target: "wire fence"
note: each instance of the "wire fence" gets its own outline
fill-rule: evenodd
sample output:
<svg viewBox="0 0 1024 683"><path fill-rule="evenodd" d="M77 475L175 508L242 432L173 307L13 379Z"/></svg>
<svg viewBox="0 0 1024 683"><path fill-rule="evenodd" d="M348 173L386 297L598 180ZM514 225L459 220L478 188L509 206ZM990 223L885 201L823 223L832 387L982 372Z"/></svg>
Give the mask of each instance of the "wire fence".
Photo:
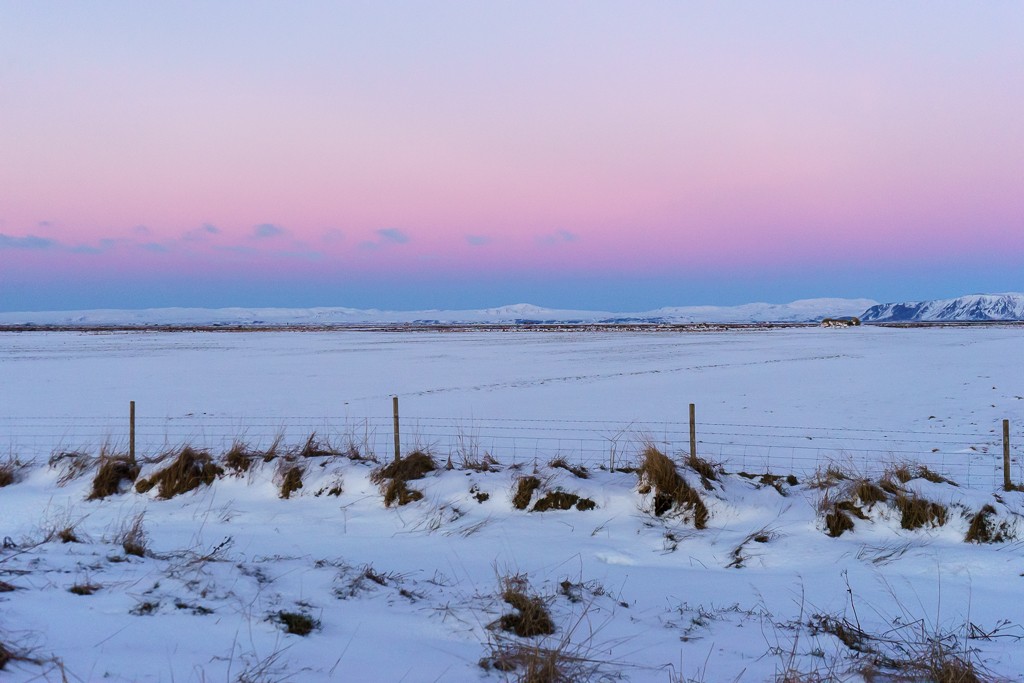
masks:
<svg viewBox="0 0 1024 683"><path fill-rule="evenodd" d="M987 430L969 431L942 428L910 430L711 422L695 424L697 455L721 463L729 472L808 475L831 462L871 477L896 461L921 464L963 485L980 488L1003 485L1003 437L999 423ZM399 429L400 451L425 450L456 465L488 456L501 464L544 463L558 457L590 467L625 467L635 464L644 447L651 445L678 458L690 454L690 423L681 422L497 418L457 418L441 416L402 416ZM135 421L135 448L141 458L187 445L217 453L227 452L236 442L255 450L265 449L277 440L283 448L300 449L310 438L334 450L384 459L394 456L394 416L363 417L333 416L244 417L195 413L174 417L138 417ZM62 452L128 451L130 428L127 416L96 416L92 417L0 417L0 443L7 443L10 456L25 460L43 460ZM1024 463L1017 455L1019 448L1011 450L1011 479L1024 482ZM1018 428L1010 434L1009 444L1021 444L1024 436Z"/></svg>

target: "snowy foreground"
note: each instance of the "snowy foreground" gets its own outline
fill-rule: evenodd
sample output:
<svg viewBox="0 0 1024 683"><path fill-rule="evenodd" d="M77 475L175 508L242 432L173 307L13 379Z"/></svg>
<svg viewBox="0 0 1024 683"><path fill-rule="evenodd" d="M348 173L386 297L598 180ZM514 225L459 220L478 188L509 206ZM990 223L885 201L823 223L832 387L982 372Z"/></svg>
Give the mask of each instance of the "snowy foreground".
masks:
<svg viewBox="0 0 1024 683"><path fill-rule="evenodd" d="M1013 368L1024 347L1018 328L972 329L803 329L701 333L21 333L0 335L0 438L9 454L0 463L14 480L0 490L0 679L15 681L414 681L587 680L675 681L958 680L938 673L971 666L978 680L1024 680L1023 493L1002 490L1000 421L1011 418L1015 482L1019 484L1024 375ZM113 495L89 501L101 451L126 453L127 405L135 400L140 492L124 481ZM186 443L209 451L208 483L168 499L144 485L171 465ZM423 447L439 467L407 481L380 469L391 461L390 398L401 396L403 455ZM648 444L671 456L692 497L682 504L665 497L638 466ZM690 401L698 406L699 462L688 462L686 412ZM535 510L558 493L581 497L568 510ZM223 458L235 441L247 444L249 457ZM540 485L523 502L521 482L532 477ZM389 487L413 501L384 505ZM311 445L334 455L299 452L315 430Z"/></svg>

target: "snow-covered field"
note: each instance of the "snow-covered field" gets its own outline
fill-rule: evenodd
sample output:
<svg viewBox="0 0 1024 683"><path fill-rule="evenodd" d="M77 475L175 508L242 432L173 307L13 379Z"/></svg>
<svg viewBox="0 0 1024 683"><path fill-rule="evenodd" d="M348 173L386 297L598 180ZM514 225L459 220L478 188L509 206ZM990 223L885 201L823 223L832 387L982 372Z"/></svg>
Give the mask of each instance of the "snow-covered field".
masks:
<svg viewBox="0 0 1024 683"><path fill-rule="evenodd" d="M936 674L913 667L965 659L1000 680L1024 680L1022 493L1001 491L1001 420L1011 419L1015 481L1020 482L1024 376L1014 367L1024 347L1018 327L968 329L802 329L672 333L471 332L15 333L0 335L0 439L15 482L0 489L0 595L0 655L4 680L219 681L483 681L527 678L526 660L555 660L569 680L718 681L821 680L935 680ZM140 481L167 467L174 456L157 457L188 442L219 459L236 439L259 452L284 435L277 457L165 501L157 488L87 501L101 446L126 451L128 401L136 401ZM400 396L403 453L425 447L441 468L406 484L423 499L387 508L372 473L392 458L391 395ZM709 513L704 529L693 506L672 507L660 516L633 467L650 443L670 455ZM705 483L686 462L690 402L697 404L698 453L726 470ZM505 599L549 612L554 633L524 637L503 629L523 613ZM338 450L357 449L360 457L284 455L314 432ZM571 493L594 502L594 510L530 511L549 492ZM987 504L995 543L965 543L972 520ZM906 459L953 480L884 474L885 467ZM317 625L307 636L286 633L281 613L307 614ZM512 504L519 480L534 475L541 485L523 511ZM122 541L135 521L144 536L143 556L126 554ZM302 471L302 488L281 499L281 484L295 466ZM908 530L908 504L924 500L924 525ZM847 517L854 528L832 538L825 521ZM833 460L853 480L813 473ZM873 503L857 477L884 485ZM551 463L586 466L586 478ZM497 464L473 469L487 453Z"/></svg>

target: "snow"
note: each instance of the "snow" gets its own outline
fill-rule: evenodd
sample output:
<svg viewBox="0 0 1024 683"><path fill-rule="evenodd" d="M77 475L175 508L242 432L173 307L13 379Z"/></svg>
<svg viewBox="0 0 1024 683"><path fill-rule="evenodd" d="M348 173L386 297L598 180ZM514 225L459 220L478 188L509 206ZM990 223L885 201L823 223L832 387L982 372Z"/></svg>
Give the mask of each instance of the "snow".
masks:
<svg viewBox="0 0 1024 683"><path fill-rule="evenodd" d="M701 306L666 308L643 312L621 313L595 311L551 309L523 303L479 310L380 311L335 307L300 309L274 308L162 308L138 310L108 310L21 312L0 313L0 325L74 325L78 326L143 325L304 325L308 326L325 325L409 323L512 323L524 321L539 322L599 322L624 321L687 323L814 322L826 317L859 315L877 302L869 299L836 299L822 298L801 300L786 304L755 303L729 307Z"/></svg>
<svg viewBox="0 0 1024 683"><path fill-rule="evenodd" d="M144 332L25 332L0 334L0 438L19 466L15 483L0 489L0 534L18 546L0 551L0 580L17 588L0 594L0 643L38 661L11 661L0 676L9 680L221 681L250 680L501 681L522 675L479 667L495 646L526 642L563 649L592 667L576 679L771 681L788 666L858 682L867 659L822 630L822 615L851 621L869 634L889 636L868 645L891 656L894 641L913 646L925 633L957 634L976 662L1006 680L1022 680L1021 541L965 544L970 515L990 503L1013 536L1021 534L1022 493L1001 491L999 422L1012 419L1015 479L1019 481L1024 377L1003 364L1022 350L1017 329L993 327L965 329L797 329L688 332ZM386 508L371 474L378 464L341 456L296 459L305 470L303 487L286 500L279 498L282 457L168 500L133 492L86 502L94 469L62 482L71 460L46 464L54 449L96 452L104 438L124 448L128 401L137 401L139 452L148 457L186 442L220 453L236 438L264 447L279 431L295 447L313 430L341 445L347 441L389 460L391 394L400 395L404 451L423 444L454 465L408 483L425 497L404 507ZM810 486L816 462L834 459L876 479L885 463L909 458L955 479L959 486L912 478L904 489L949 506L945 525L904 530L893 500L867 507L851 533L827 537L818 510L826 490ZM616 466L635 462L646 439L677 457L688 449L687 405L697 404L699 450L730 472L705 489L695 471L679 467L710 508L708 527L699 531L685 513L656 517L633 472L608 471L611 447L618 448ZM518 638L491 625L513 610L500 599L504 582L519 576L545 601L558 630L551 637ZM594 500L597 509L533 512L513 508L515 480L536 470L545 490L561 489ZM116 538L139 514L149 539L146 557L125 555ZM274 618L280 611L305 612L320 622L309 636L288 635ZM501 463L492 472L463 468L461 459L488 451ZM767 485L738 473L798 474L799 484ZM549 464L557 455L589 469L586 480ZM71 526L80 542L64 543L47 535ZM88 583L100 586L93 595L73 595L67 588ZM993 636L964 640L971 624ZM144 463L143 478L165 463Z"/></svg>

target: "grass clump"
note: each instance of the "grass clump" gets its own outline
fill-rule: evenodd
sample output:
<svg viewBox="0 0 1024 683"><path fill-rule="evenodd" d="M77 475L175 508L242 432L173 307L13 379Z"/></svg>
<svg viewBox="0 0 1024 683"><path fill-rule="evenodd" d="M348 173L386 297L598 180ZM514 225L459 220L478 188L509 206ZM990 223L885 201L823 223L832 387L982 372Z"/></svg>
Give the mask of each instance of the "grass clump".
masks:
<svg viewBox="0 0 1024 683"><path fill-rule="evenodd" d="M73 526L68 526L57 532L57 537L60 542L65 544L70 543L79 543L81 542Z"/></svg>
<svg viewBox="0 0 1024 683"><path fill-rule="evenodd" d="M947 517L947 508L941 504L933 502L915 495L897 495L894 500L895 506L901 514L901 528L908 530L915 530L925 526L941 526L945 524Z"/></svg>
<svg viewBox="0 0 1024 683"><path fill-rule="evenodd" d="M376 469L370 476L371 481L381 487L385 505L389 507L396 503L400 506L420 500L424 497L422 492L408 487L408 481L422 479L426 474L437 470L437 464L430 455L421 451L415 451L402 458L396 460L383 467Z"/></svg>
<svg viewBox="0 0 1024 683"><path fill-rule="evenodd" d="M17 480L18 471L23 465L21 461L14 457L10 457L5 461L0 463L0 488L14 484Z"/></svg>
<svg viewBox="0 0 1024 683"><path fill-rule="evenodd" d="M596 508L596 504L593 500L586 498L582 498L578 495L561 491L549 491L533 505L532 511L537 512L543 512L551 510L568 510L574 507L578 510L583 511L592 510Z"/></svg>
<svg viewBox="0 0 1024 683"><path fill-rule="evenodd" d="M908 462L902 462L889 465L883 475L883 481L888 481L891 487L896 486L896 482L902 485L916 478L920 478L933 483L959 486L956 482L935 472L924 465Z"/></svg>
<svg viewBox="0 0 1024 683"><path fill-rule="evenodd" d="M582 479L586 479L590 476L587 468L582 465L572 465L563 457L559 457L549 462L549 467L563 469L569 472L575 476Z"/></svg>
<svg viewBox="0 0 1024 683"><path fill-rule="evenodd" d="M132 519L131 523L123 527L115 538L115 542L120 544L125 554L140 557L145 557L148 545L147 537L143 525L144 513L139 513Z"/></svg>
<svg viewBox="0 0 1024 683"><path fill-rule="evenodd" d="M88 582L83 583L77 583L71 586L67 591L73 594L84 596L92 595L102 588L101 585Z"/></svg>
<svg viewBox="0 0 1024 683"><path fill-rule="evenodd" d="M518 510L524 510L528 507L534 493L541 485L540 479L533 475L517 477L515 487L515 491L512 498L513 507Z"/></svg>
<svg viewBox="0 0 1024 683"><path fill-rule="evenodd" d="M330 456L338 455L340 453L332 447L328 443L317 438L316 432L312 432L301 449L298 451L298 455L304 458Z"/></svg>
<svg viewBox="0 0 1024 683"><path fill-rule="evenodd" d="M100 464L92 483L92 489L86 500L101 500L109 496L121 493L122 487L122 482L128 482L129 487L137 479L140 469L137 463L127 455L101 455Z"/></svg>
<svg viewBox="0 0 1024 683"><path fill-rule="evenodd" d="M852 475L834 463L831 463L823 469L819 467L811 479L807 483L808 487L814 489L825 489L833 487L840 483L853 479Z"/></svg>
<svg viewBox="0 0 1024 683"><path fill-rule="evenodd" d="M705 529L709 518L709 511L697 491L691 487L677 470L672 460L653 446L647 446L642 453L642 462L638 470L640 492L645 494L654 491L654 500L653 511L656 516L661 516L675 509L689 511L693 516L694 526L698 529Z"/></svg>
<svg viewBox="0 0 1024 683"><path fill-rule="evenodd" d="M544 600L538 596L529 594L527 581L522 575L503 578L501 598L516 611L501 616L496 625L503 631L511 632L520 637L530 637L554 634L555 627Z"/></svg>
<svg viewBox="0 0 1024 683"><path fill-rule="evenodd" d="M302 636L307 636L314 630L320 627L320 622L306 614L294 612L279 611L276 616L279 621L283 626L286 633Z"/></svg>
<svg viewBox="0 0 1024 683"><path fill-rule="evenodd" d="M987 504L972 516L968 530L965 536L965 542L976 543L1000 543L1010 540L1014 537L1010 528L1009 523L1005 521L998 524L993 520L997 513L996 509L991 504Z"/></svg>
<svg viewBox="0 0 1024 683"><path fill-rule="evenodd" d="M299 466L292 466L284 473L280 489L280 498L285 499L289 499L292 493L303 487L302 479L304 472L303 468Z"/></svg>
<svg viewBox="0 0 1024 683"><path fill-rule="evenodd" d="M216 478L224 473L223 468L216 464L208 452L195 450L190 446L185 446L178 453L170 465L147 478L139 480L136 484L136 490L140 493L145 493L158 486L158 497L165 500L196 489L202 485L210 485Z"/></svg>
<svg viewBox="0 0 1024 683"><path fill-rule="evenodd" d="M223 460L224 465L234 474L240 476L248 472L251 468L253 464L260 455L250 449L248 445L240 441L234 441L230 449L225 454Z"/></svg>

